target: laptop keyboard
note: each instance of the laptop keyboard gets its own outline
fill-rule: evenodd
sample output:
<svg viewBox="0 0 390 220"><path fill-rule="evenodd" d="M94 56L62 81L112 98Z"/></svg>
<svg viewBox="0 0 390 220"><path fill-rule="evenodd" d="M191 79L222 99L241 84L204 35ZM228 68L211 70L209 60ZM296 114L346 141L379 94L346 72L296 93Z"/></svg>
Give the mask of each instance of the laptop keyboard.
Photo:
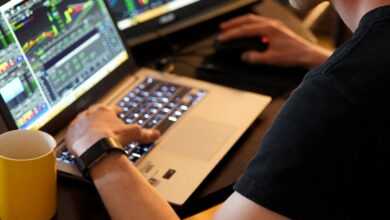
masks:
<svg viewBox="0 0 390 220"><path fill-rule="evenodd" d="M154 128L160 131L162 135L173 125L190 109L197 103L205 97L206 93L204 90L196 89L148 77L141 83L132 90L117 103L122 110L117 116L127 124L137 124L145 128ZM150 144L146 145L133 142L124 147L129 160L133 162L137 162L151 151L155 144ZM58 156L56 159L69 164L74 164L75 157L69 153L65 148Z"/></svg>

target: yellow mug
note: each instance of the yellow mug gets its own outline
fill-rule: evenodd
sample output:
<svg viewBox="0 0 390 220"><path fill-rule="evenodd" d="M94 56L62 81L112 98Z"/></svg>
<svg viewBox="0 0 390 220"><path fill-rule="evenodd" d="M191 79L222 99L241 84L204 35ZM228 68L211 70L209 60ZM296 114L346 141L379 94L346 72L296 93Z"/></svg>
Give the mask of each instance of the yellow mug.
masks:
<svg viewBox="0 0 390 220"><path fill-rule="evenodd" d="M56 144L55 139L46 133L38 131L20 130L15 130L0 135L0 220L49 220L56 214L56 194L57 190L56 177L56 161L54 151Z"/></svg>

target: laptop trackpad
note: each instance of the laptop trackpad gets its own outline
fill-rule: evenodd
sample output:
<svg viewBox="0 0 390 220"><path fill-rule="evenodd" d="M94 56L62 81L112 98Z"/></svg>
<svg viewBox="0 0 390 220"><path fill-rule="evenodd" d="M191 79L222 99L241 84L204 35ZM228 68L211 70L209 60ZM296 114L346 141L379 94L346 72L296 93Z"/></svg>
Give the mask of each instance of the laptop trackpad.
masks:
<svg viewBox="0 0 390 220"><path fill-rule="evenodd" d="M164 151L199 160L209 161L220 148L224 146L228 139L233 133L235 131L235 127L227 124L212 122L200 117L189 117L180 122L177 126L175 126L171 132L168 132L161 143L161 147Z"/></svg>

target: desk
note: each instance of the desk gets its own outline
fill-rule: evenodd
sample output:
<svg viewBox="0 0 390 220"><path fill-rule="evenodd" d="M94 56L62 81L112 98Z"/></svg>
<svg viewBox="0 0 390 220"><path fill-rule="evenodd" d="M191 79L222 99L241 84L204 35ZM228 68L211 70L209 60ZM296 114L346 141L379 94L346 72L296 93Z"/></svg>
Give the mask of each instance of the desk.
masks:
<svg viewBox="0 0 390 220"><path fill-rule="evenodd" d="M232 192L232 187L235 182L244 171L251 159L259 149L260 144L264 135L284 103L287 99L286 94L290 93L290 89L286 89L283 94L275 95L273 100L263 113L247 131L227 155L213 171L183 207L173 207L182 218L189 216L213 206L225 200ZM107 212L95 189L90 185L80 182L76 182L60 176L59 181L58 211L55 219L60 220L84 220L88 219L99 220L104 220L109 219ZM201 78L197 75L194 67L202 61L203 57L199 56L189 57L183 62L176 63L176 73L186 73L185 76ZM141 47L135 50L137 57L146 58L137 62L146 65L152 65L154 62L147 62L154 59L142 53L146 49ZM296 76L286 74L284 79L293 89L299 81ZM206 44L210 44L210 34L207 35L203 25L202 33L206 35L198 45ZM259 87L249 89L256 92L268 93L263 88ZM205 24L215 32L216 24L221 21L217 21L212 24ZM157 51L150 48L154 46L148 45L148 51ZM161 48L161 44L156 44ZM157 54L154 58L159 57ZM192 31L196 32L196 28Z"/></svg>

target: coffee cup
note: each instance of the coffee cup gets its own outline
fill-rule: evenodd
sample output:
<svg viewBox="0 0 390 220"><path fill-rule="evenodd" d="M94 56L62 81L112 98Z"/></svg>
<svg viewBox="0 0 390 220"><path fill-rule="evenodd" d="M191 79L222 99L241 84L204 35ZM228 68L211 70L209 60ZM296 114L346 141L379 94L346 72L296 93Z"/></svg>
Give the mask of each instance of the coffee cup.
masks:
<svg viewBox="0 0 390 220"><path fill-rule="evenodd" d="M0 135L0 220L49 220L56 214L56 194L57 190L56 177L56 161L54 152L56 144L55 139L50 135L40 131L22 130L15 130Z"/></svg>

